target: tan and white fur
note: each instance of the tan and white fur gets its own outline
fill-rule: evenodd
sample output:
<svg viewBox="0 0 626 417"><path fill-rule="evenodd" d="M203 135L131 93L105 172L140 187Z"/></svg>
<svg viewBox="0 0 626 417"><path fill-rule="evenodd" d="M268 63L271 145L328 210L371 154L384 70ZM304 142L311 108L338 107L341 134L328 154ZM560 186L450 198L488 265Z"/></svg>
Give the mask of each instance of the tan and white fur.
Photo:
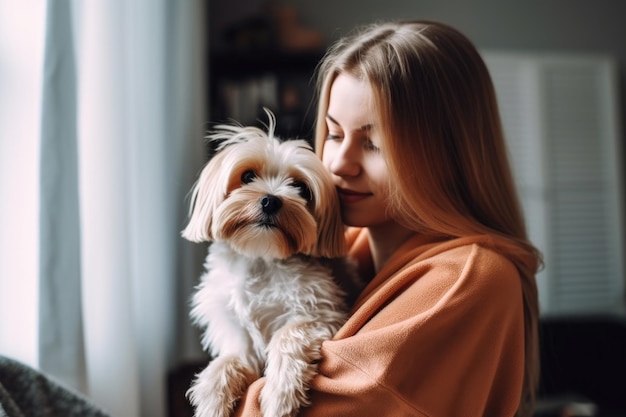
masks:
<svg viewBox="0 0 626 417"><path fill-rule="evenodd" d="M294 416L300 407L309 404L307 392L316 373L322 342L332 337L346 319L344 293L333 279L329 260L345 255L345 243L338 199L330 176L307 142L300 140L281 141L273 136L275 120L270 111L268 132L252 126L220 125L208 138L219 143L216 154L203 169L192 193L192 215L182 235L193 242L211 241L204 274L193 298L191 315L196 324L205 328L201 343L214 359L197 376L188 392L196 417L228 417L251 381L263 375L267 378L259 399L264 417Z"/></svg>

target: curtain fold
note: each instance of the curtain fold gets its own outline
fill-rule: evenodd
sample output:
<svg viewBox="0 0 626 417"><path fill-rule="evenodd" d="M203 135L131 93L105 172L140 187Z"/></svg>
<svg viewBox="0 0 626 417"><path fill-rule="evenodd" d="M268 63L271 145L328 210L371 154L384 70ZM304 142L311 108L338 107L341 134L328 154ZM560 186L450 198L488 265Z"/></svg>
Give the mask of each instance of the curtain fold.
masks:
<svg viewBox="0 0 626 417"><path fill-rule="evenodd" d="M40 265L39 368L83 393L114 416L165 416L166 404L166 371L179 362L200 355L198 339L188 320L188 299L201 270L204 248L184 242L180 236L187 215L186 196L205 160L204 1L175 2L164 0L101 0L86 2L75 0L48 0L41 139Z"/></svg>
<svg viewBox="0 0 626 417"><path fill-rule="evenodd" d="M140 416L139 392L138 341L141 335L135 333L134 288L137 278L132 275L133 259L132 255L134 218L132 184L138 180L132 177L132 143L140 139L129 135L133 121L129 116L133 104L128 100L134 87L127 72L129 55L134 50L134 40L128 37L130 18L124 0L82 2L77 17L78 82L79 88L78 99L79 111L78 118L79 192L80 198L82 299L89 394L96 403L104 407L115 416ZM157 137L155 146L161 146ZM144 213L151 218L154 213Z"/></svg>
<svg viewBox="0 0 626 417"><path fill-rule="evenodd" d="M71 5L69 1L54 1L54 8L49 5L46 18L45 53L43 72L42 113L40 152L40 194L39 213L40 221L39 258L39 367L45 372L55 375L65 383L82 391L87 391L83 341L81 305L80 243L78 186L76 78Z"/></svg>

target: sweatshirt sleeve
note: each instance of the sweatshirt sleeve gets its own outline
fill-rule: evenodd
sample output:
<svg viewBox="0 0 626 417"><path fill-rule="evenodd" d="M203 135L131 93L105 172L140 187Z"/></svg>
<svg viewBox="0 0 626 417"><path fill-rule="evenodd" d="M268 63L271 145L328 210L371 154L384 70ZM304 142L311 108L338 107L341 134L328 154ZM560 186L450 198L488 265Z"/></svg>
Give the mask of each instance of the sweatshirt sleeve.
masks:
<svg viewBox="0 0 626 417"><path fill-rule="evenodd" d="M406 267L384 282L355 312L346 326L361 322L353 334L325 342L322 349L323 358L310 393L312 405L301 410L300 417L393 417L514 416L522 388L524 361L524 329L521 285L518 273L514 266L500 255L476 245L467 245L449 250ZM261 378L251 386L238 411L238 416L260 416L258 409L258 396L264 382Z"/></svg>

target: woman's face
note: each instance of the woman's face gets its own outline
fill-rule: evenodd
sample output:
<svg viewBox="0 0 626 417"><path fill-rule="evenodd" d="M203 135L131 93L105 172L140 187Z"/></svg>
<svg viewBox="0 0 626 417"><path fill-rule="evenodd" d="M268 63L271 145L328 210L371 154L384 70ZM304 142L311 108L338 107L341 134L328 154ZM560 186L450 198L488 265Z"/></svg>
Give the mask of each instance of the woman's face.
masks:
<svg viewBox="0 0 626 417"><path fill-rule="evenodd" d="M346 225L361 227L374 227L384 225L391 221L387 204L388 186L388 169L379 148L381 143L379 121L373 109L373 93L368 83L346 74L340 74L334 81L331 88L326 120L328 135L323 148L323 163L332 174L341 202L343 220Z"/></svg>

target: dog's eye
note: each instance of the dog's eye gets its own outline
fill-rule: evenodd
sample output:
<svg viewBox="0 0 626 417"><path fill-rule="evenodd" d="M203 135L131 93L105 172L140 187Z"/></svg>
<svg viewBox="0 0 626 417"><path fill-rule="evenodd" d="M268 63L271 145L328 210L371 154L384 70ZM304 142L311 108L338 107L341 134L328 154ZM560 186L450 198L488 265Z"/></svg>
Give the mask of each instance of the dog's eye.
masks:
<svg viewBox="0 0 626 417"><path fill-rule="evenodd" d="M300 181L293 181L292 186L298 189L300 196L306 200L307 201L311 201L312 199L312 194L310 189L304 182Z"/></svg>
<svg viewBox="0 0 626 417"><path fill-rule="evenodd" d="M257 174L252 170L248 170L242 173L241 180L243 184L248 184L252 182L257 176Z"/></svg>

